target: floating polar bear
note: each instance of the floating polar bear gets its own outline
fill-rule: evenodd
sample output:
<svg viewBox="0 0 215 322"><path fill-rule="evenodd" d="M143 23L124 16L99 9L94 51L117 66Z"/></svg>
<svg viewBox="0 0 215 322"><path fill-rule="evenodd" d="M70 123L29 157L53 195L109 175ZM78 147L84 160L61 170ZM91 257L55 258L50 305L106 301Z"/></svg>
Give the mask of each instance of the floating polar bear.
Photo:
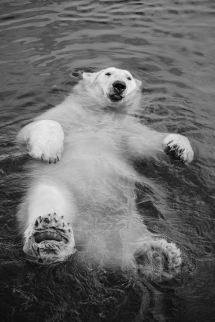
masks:
<svg viewBox="0 0 215 322"><path fill-rule="evenodd" d="M187 138L178 134L159 133L139 123L137 118L131 116L140 104L141 92L140 88L141 82L133 77L128 71L111 67L95 73L83 73L83 78L63 103L39 116L31 123L23 128L18 135L18 141L27 143L30 156L40 160L30 170L31 180L29 189L18 211L18 219L21 231L24 236L24 251L30 260L45 264L62 261L75 252L77 248L82 247L91 259L112 263L118 263L139 267L144 274L150 275L153 269L155 274L171 278L176 273L180 271L181 261L181 252L174 243L170 243L148 231L137 211L135 203L135 183L147 181L132 168L132 160L136 157L148 157L162 150L174 152L176 157L185 162L191 162L193 158L193 151Z"/></svg>

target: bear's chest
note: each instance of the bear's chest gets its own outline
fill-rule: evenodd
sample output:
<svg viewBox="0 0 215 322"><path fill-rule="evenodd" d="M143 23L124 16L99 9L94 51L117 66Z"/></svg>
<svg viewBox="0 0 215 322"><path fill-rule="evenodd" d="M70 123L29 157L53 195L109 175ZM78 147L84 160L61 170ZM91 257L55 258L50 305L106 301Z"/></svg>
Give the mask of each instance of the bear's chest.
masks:
<svg viewBox="0 0 215 322"><path fill-rule="evenodd" d="M104 157L112 156L114 155L116 157L121 155L122 146L124 141L123 138L122 131L119 127L111 126L105 126L102 124L95 124L97 125L84 126L77 128L73 129L68 135L65 141L65 148L68 153L72 149L76 154L76 156L84 157L84 156L92 158Z"/></svg>

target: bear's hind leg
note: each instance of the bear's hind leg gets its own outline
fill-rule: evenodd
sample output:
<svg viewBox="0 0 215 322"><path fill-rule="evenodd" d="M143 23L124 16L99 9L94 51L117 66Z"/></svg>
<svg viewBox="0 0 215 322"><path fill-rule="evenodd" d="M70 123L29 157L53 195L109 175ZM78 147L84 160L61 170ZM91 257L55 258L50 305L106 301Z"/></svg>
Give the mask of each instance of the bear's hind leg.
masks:
<svg viewBox="0 0 215 322"><path fill-rule="evenodd" d="M75 245L72 226L76 213L75 204L70 192L62 185L49 181L42 181L42 182L35 184L29 191L24 204L27 211L26 229L24 233L24 238L25 240L23 250L27 255L29 260L43 264L47 264L65 260L67 257L75 252ZM18 214L18 218L23 221L22 213L22 206Z"/></svg>
<svg viewBox="0 0 215 322"><path fill-rule="evenodd" d="M121 239L123 240L124 248L124 255L123 259L125 268L129 264L137 268L139 273L149 279L159 281L167 280L171 279L180 272L181 268L182 261L181 252L179 248L173 242L169 242L155 234L149 231L146 226L142 221L137 213L134 213L132 217L128 222L125 228L121 232Z"/></svg>

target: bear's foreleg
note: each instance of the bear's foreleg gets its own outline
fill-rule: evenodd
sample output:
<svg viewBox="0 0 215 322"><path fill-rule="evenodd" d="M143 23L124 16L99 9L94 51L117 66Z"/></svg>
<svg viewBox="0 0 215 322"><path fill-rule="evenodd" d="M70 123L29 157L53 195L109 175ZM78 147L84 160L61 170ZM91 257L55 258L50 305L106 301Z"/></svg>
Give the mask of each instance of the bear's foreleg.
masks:
<svg viewBox="0 0 215 322"><path fill-rule="evenodd" d="M150 129L147 127L140 124L135 124L135 127L131 127L128 133L128 142L130 153L139 157L145 157L153 155L153 153L165 150L166 154L170 155L176 159L186 163L193 161L194 153L188 138L182 135L174 133L171 134L158 132Z"/></svg>
<svg viewBox="0 0 215 322"><path fill-rule="evenodd" d="M23 128L18 134L17 139L20 142L26 142L29 154L31 156L35 158L44 160L50 163L55 163L60 160L63 149L64 137L64 132L61 126L58 122L51 120L43 120L39 121L33 122Z"/></svg>

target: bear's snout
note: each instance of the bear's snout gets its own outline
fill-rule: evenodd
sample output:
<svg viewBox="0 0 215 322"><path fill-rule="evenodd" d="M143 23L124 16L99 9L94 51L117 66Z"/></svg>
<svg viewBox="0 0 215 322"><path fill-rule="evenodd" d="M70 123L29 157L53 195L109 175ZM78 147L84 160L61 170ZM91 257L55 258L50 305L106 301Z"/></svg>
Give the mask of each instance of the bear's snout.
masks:
<svg viewBox="0 0 215 322"><path fill-rule="evenodd" d="M121 81L115 81L112 85L115 92L119 94L123 93L126 88L126 86L125 82Z"/></svg>

